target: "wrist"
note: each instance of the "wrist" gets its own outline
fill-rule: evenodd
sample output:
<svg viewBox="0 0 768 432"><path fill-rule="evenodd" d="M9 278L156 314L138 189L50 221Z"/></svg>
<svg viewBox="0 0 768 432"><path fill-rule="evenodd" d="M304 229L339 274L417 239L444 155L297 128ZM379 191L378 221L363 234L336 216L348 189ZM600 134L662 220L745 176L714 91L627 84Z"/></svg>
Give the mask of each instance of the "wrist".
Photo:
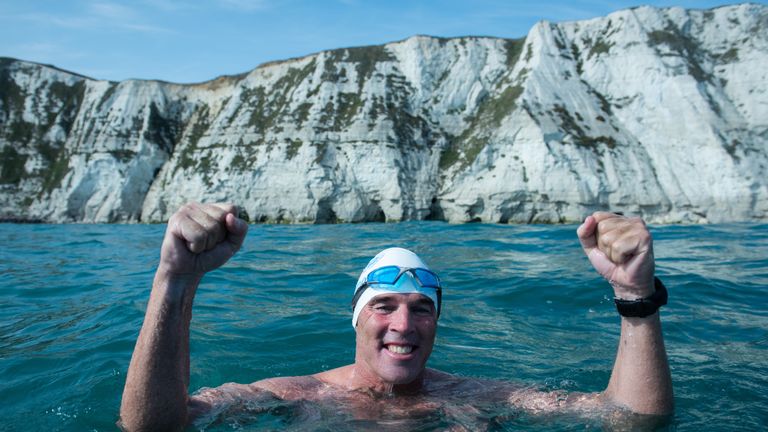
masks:
<svg viewBox="0 0 768 432"><path fill-rule="evenodd" d="M655 314L661 306L666 305L668 300L668 293L665 286L658 278L654 277L654 292L650 295L644 297L633 299L628 299L616 297L614 300L617 310L622 317L634 317L643 318Z"/></svg>
<svg viewBox="0 0 768 432"><path fill-rule="evenodd" d="M637 300L651 296L656 291L654 278L652 280L638 286L629 286L623 285L613 280L609 280L609 283L613 289L614 297L616 299L631 301Z"/></svg>
<svg viewBox="0 0 768 432"><path fill-rule="evenodd" d="M175 282L192 282L196 281L199 282L206 272L192 272L180 270L178 266L171 263L166 263L162 258L156 270L155 279L161 278L167 280Z"/></svg>
<svg viewBox="0 0 768 432"><path fill-rule="evenodd" d="M153 291L166 302L187 304L191 302L198 286L202 278L203 274L187 273L179 273L167 270L161 266L157 269L153 283Z"/></svg>

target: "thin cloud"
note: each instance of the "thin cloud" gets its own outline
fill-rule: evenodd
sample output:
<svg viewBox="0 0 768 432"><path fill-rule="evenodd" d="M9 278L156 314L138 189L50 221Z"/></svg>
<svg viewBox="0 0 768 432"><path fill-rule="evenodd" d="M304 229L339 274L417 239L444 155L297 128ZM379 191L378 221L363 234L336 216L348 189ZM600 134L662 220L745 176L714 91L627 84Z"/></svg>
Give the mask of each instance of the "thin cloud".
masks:
<svg viewBox="0 0 768 432"><path fill-rule="evenodd" d="M108 2L97 2L87 5L91 15L97 17L115 20L134 19L137 17L136 11L126 6L120 4Z"/></svg>
<svg viewBox="0 0 768 432"><path fill-rule="evenodd" d="M157 33L174 34L178 32L164 27L153 26L144 24L124 23L119 25L120 27L127 30L139 32L144 33Z"/></svg>
<svg viewBox="0 0 768 432"><path fill-rule="evenodd" d="M199 5L197 4L184 1L172 0L143 0L142 3L152 8L166 12L175 12L194 9L199 9Z"/></svg>
<svg viewBox="0 0 768 432"><path fill-rule="evenodd" d="M127 6L113 2L100 1L88 4L89 16L90 19L107 22L105 24L126 30L144 33L172 33L171 30L153 25L143 22L141 15L131 8Z"/></svg>
<svg viewBox="0 0 768 432"><path fill-rule="evenodd" d="M129 8L111 3L94 3L89 6L85 14L78 16L55 15L44 13L31 13L19 14L8 18L40 24L46 26L52 26L76 30L84 30L110 28L143 33L174 33L174 31L167 28L148 24L142 21L137 13Z"/></svg>
<svg viewBox="0 0 768 432"><path fill-rule="evenodd" d="M77 49L73 50L55 43L39 42L30 42L7 46L4 55L28 61L32 61L44 64L52 64L57 66L61 66L67 64L79 64L78 62L89 57L86 53ZM78 68L72 69L78 73L84 73Z"/></svg>
<svg viewBox="0 0 768 432"><path fill-rule="evenodd" d="M548 19L565 20L569 21L601 16L599 9L591 9L586 7L582 4L574 6L566 2L564 3L552 3L544 12L541 7L535 4L526 4L500 7L492 12L488 11L470 14L474 17L483 20L516 19L532 18L537 19Z"/></svg>
<svg viewBox="0 0 768 432"><path fill-rule="evenodd" d="M16 19L22 21L26 21L40 24L74 29L84 29L93 26L93 21L87 18L79 17L64 17L42 13L26 13L9 17L12 19Z"/></svg>
<svg viewBox="0 0 768 432"><path fill-rule="evenodd" d="M225 8L238 10L243 11L252 11L263 10L269 8L270 4L267 0L216 0L219 5Z"/></svg>
<svg viewBox="0 0 768 432"><path fill-rule="evenodd" d="M30 43L26 43L18 45L21 49L22 48L26 50L30 50L40 52L53 52L58 47L54 44L45 42L32 42Z"/></svg>

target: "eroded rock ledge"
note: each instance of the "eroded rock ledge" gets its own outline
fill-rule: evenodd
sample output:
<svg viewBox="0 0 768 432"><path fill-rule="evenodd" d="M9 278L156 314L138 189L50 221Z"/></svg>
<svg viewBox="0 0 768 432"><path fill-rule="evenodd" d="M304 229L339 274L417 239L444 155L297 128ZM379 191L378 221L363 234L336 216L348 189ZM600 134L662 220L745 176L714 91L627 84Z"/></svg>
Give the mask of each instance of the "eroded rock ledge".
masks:
<svg viewBox="0 0 768 432"><path fill-rule="evenodd" d="M599 208L640 215L653 222L710 222L764 220L768 217L768 98L765 84L768 80L768 7L746 4L707 10L635 8L588 21L536 24L525 38L515 40L473 37L447 39L419 36L386 45L335 50L261 66L248 73L194 85L146 81L111 82L95 80L52 67L0 58L0 218L60 222L160 222L185 201L230 201L240 204L253 222L347 222L439 219L454 222L572 222Z"/></svg>

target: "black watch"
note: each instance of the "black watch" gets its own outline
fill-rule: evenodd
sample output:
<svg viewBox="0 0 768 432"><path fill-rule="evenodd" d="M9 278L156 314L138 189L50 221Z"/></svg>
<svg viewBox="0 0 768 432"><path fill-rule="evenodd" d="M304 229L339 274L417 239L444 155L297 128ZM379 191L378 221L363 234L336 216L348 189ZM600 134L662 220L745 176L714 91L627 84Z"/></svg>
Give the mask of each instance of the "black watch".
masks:
<svg viewBox="0 0 768 432"><path fill-rule="evenodd" d="M655 292L649 297L633 300L627 300L616 298L614 300L618 313L622 316L627 317L646 317L655 313L662 305L666 305L668 300L668 293L665 287L658 277L654 277L654 282Z"/></svg>

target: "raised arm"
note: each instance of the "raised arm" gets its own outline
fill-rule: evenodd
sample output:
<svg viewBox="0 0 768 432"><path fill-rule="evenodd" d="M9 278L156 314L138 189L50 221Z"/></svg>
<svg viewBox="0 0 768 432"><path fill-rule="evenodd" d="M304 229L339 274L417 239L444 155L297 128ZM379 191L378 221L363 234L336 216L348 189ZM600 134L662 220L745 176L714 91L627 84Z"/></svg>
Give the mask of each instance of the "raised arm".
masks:
<svg viewBox="0 0 768 432"><path fill-rule="evenodd" d="M621 332L617 356L609 383L603 394L609 401L627 408L636 413L662 415L670 414L673 409L673 396L670 372L664 345L659 315L658 311L646 317L621 317ZM583 248L593 266L612 285L616 299L633 300L650 297L655 292L654 279L654 260L651 236L644 222L638 218L629 218L606 212L596 212L579 227L577 233Z"/></svg>
<svg viewBox="0 0 768 432"><path fill-rule="evenodd" d="M145 317L129 367L120 410L120 426L126 430L180 430L188 423L189 348L189 330L194 296L199 283L204 274L221 266L239 250L247 231L247 224L236 217L236 207L228 204L206 204L188 203L170 218L162 246L160 262L155 276Z"/></svg>

